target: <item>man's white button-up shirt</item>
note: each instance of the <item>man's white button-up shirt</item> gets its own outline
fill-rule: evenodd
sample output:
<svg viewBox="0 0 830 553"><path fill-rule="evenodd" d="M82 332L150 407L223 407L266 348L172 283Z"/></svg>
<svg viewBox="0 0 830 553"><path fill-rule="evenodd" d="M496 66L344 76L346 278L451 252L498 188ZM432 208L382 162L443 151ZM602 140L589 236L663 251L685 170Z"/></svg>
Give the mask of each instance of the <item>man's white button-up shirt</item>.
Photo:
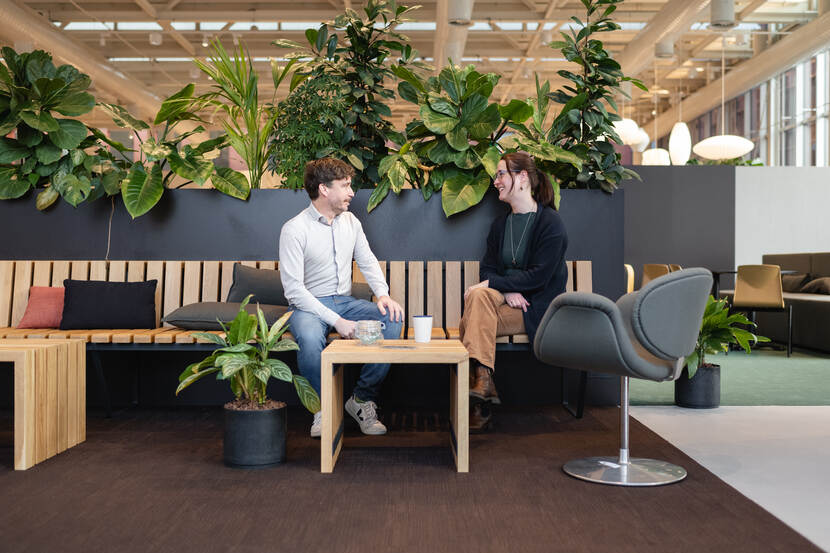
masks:
<svg viewBox="0 0 830 553"><path fill-rule="evenodd" d="M352 259L356 261L376 297L388 295L389 290L376 258L370 248L359 220L348 210L335 217L331 223L310 204L307 208L285 223L281 231L279 245L279 268L286 298L293 307L315 314L332 327L340 317L337 313L323 305L317 298L335 295L350 295L352 282Z"/></svg>

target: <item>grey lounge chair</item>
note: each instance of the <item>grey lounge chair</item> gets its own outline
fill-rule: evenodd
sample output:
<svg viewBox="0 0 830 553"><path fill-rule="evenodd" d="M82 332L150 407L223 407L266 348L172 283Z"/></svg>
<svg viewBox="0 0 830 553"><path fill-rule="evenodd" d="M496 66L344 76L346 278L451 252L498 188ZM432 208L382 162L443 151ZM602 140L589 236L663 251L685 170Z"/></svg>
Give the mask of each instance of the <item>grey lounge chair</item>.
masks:
<svg viewBox="0 0 830 553"><path fill-rule="evenodd" d="M626 294L615 303L600 295L582 292L573 292L560 295L552 302L542 319L534 343L535 356L542 362L561 367L620 375L621 379L621 445L619 457L592 457L568 462L563 468L566 473L577 478L599 483L627 486L654 486L680 481L687 475L684 468L662 461L629 457L628 422L628 386L630 377L658 381L675 380L684 366L684 358L692 352L698 335L707 297L712 285L712 275L707 269L693 268L671 273L653 280L637 292Z"/></svg>

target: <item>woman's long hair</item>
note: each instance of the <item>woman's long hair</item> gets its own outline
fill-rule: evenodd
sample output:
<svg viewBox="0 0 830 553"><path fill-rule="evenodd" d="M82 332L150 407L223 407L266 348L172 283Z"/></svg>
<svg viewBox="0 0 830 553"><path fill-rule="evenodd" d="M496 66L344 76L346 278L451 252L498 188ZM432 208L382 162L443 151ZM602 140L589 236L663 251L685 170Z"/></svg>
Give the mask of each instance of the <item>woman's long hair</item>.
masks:
<svg viewBox="0 0 830 553"><path fill-rule="evenodd" d="M522 152L516 152L503 155L501 159L505 162L507 168L510 172L511 186L513 185L513 173L517 173L523 170L527 172L531 188L531 195L536 202L543 206L550 206L555 210L553 189L549 177L545 173L538 169L533 159L529 154Z"/></svg>

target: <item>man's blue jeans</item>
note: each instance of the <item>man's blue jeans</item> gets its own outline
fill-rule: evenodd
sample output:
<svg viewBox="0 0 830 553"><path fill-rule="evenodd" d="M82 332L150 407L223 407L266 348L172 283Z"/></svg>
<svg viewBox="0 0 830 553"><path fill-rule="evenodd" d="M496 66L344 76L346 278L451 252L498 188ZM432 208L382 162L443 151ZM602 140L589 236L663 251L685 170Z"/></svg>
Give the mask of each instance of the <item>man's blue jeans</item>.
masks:
<svg viewBox="0 0 830 553"><path fill-rule="evenodd" d="M299 371L311 384L320 395L321 369L321 352L326 346L326 338L333 328L317 316L309 312L295 309L289 320L289 330L299 345L297 356ZM386 323L382 335L387 339L400 339L403 322L390 321L388 309L386 317L381 314L376 304L349 296L328 296L317 298L322 304L335 312L345 319L354 321L363 320L378 320ZM390 364L364 364L353 394L363 401L375 401L382 383L389 369Z"/></svg>

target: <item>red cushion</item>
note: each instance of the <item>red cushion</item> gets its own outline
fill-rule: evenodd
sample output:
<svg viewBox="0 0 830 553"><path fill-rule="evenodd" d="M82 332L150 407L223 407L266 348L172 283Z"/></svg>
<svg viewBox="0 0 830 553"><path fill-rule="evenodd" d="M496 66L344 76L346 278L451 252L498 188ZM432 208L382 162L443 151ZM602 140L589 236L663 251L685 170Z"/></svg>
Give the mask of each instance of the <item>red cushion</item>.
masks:
<svg viewBox="0 0 830 553"><path fill-rule="evenodd" d="M59 328L62 317L65 289L62 287L40 287L34 286L30 288L29 298L24 316L16 328Z"/></svg>

